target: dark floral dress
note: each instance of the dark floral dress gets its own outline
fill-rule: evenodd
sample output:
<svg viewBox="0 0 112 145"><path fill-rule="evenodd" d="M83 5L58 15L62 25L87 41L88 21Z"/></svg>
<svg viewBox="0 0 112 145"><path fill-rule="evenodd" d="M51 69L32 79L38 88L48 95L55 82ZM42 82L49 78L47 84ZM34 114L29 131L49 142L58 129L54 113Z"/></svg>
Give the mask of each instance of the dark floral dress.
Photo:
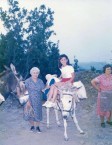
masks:
<svg viewBox="0 0 112 145"><path fill-rule="evenodd" d="M38 78L37 81L38 82L34 82L31 77L29 78L25 81L25 85L28 91L29 95L29 102L30 102L33 113L33 116L32 114L28 114L27 119L29 121L35 121L37 122L42 120L42 89L45 87L43 82L42 80Z"/></svg>

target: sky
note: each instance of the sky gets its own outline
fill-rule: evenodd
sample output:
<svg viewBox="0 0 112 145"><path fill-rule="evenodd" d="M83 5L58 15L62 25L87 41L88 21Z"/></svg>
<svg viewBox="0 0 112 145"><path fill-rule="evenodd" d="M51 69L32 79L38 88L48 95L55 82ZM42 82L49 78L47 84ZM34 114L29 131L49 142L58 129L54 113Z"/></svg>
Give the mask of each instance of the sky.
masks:
<svg viewBox="0 0 112 145"><path fill-rule="evenodd" d="M80 62L89 62L93 61L100 62L105 62L109 63L112 62L112 9L112 0L18 0L20 5L20 7L24 7L30 10L36 7L38 7L42 4L44 4L55 12L54 15L54 25L52 29L56 32L56 36L53 36L51 39L55 42L59 40L59 46L60 54L66 54L69 58L72 64L74 60L74 55L79 61ZM7 1L8 0L0 0L0 5L3 9L7 9L8 8ZM0 23L0 32L4 33L5 31L2 25L2 23Z"/></svg>

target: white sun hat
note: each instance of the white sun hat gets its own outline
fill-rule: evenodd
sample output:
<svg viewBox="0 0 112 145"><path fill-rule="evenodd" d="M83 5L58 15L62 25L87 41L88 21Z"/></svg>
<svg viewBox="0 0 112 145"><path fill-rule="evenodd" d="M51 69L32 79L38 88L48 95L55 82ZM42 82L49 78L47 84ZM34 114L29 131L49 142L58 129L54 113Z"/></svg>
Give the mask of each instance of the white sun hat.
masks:
<svg viewBox="0 0 112 145"><path fill-rule="evenodd" d="M0 104L5 101L5 100L4 96L0 93Z"/></svg>
<svg viewBox="0 0 112 145"><path fill-rule="evenodd" d="M51 74L47 74L45 77L47 81L48 85L50 82L52 78L53 80L54 78L55 82L60 82L60 80L58 79L56 74L52 75Z"/></svg>

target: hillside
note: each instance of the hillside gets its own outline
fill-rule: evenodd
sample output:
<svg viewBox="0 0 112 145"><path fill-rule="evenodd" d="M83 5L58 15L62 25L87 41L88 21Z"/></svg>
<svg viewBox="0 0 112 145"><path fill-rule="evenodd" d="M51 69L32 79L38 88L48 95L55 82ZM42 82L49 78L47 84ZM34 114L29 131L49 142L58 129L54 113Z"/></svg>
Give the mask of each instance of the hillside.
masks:
<svg viewBox="0 0 112 145"><path fill-rule="evenodd" d="M79 62L79 68L81 69L90 70L92 65L94 68L95 66L96 70L102 70L103 66L107 63L105 62Z"/></svg>

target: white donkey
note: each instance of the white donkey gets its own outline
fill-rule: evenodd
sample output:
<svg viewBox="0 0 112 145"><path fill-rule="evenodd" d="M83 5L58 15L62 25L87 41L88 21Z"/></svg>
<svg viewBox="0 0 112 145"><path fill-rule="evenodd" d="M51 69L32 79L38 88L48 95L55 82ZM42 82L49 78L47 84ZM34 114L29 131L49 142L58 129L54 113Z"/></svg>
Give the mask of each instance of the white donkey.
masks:
<svg viewBox="0 0 112 145"><path fill-rule="evenodd" d="M64 138L67 142L68 138L67 131L67 119L70 115L71 116L78 130L81 134L84 134L83 130L81 129L78 123L78 120L77 120L75 112L76 106L77 101L78 101L77 95L76 91L77 93L77 88L73 87L70 88L69 85L67 89L62 89L58 90L60 91L60 100L59 104L57 104L59 107L61 111L63 119L64 125Z"/></svg>
<svg viewBox="0 0 112 145"><path fill-rule="evenodd" d="M58 89L60 93L60 101L59 99L56 103L56 107L54 107L55 112L56 116L56 120L58 125L60 125L59 119L58 116L58 110L62 111L61 112L64 124L64 138L67 142L68 139L67 130L67 119L70 115L71 116L77 128L81 134L84 134L83 130L80 127L77 120L75 112L77 100L78 102L79 100L77 93L77 90L81 88L80 87L78 88L77 88L73 86L64 86L62 89L62 87ZM49 109L51 108L47 108L47 127L49 127Z"/></svg>

